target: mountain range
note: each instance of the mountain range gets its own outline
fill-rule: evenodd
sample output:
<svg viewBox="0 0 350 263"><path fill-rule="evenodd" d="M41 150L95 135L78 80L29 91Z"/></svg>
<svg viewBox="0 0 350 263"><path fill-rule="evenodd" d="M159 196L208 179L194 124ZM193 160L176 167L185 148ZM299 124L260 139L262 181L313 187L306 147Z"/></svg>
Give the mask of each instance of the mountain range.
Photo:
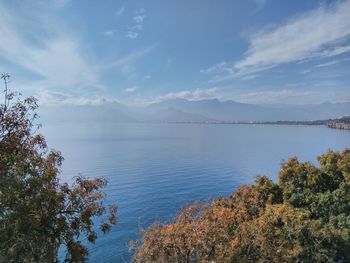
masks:
<svg viewBox="0 0 350 263"><path fill-rule="evenodd" d="M54 107L49 107L41 109L40 114L45 121L66 122L167 122L252 122L275 121L302 121L332 119L350 115L350 102L338 103L333 103L327 102L319 104L294 105L280 104L261 105L241 103L230 100L222 101L215 99L209 99L196 101L192 101L184 99L173 99L142 106L129 106L115 102L98 105L93 105Z"/></svg>

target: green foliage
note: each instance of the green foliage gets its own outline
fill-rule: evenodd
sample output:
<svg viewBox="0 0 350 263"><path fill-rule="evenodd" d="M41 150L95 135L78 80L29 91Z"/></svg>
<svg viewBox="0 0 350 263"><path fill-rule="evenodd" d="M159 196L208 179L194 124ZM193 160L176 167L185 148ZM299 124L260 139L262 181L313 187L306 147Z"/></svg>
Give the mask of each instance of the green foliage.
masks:
<svg viewBox="0 0 350 263"><path fill-rule="evenodd" d="M0 262L58 262L57 254L60 247L64 247L66 251L65 262L87 262L88 251L82 240L86 239L90 242L94 243L97 237L98 228L94 224L93 217L102 216L108 213L110 217L99 225L100 229L105 233L110 229L111 224L116 224L116 206L105 207L104 203L105 197L101 189L107 183L103 178L89 179L77 176L71 188L67 183L60 183L58 178L63 158L58 151L49 151L44 137L36 132L38 128L35 124L37 104L35 98L29 98L22 100L13 93L8 93L6 97L5 103L0 106Z"/></svg>
<svg viewBox="0 0 350 263"><path fill-rule="evenodd" d="M301 162L296 158L292 158L282 164L279 174L278 185L266 177L258 177L254 184L241 186L237 191L227 198L220 197L214 200L209 204L193 205L181 211L173 224L162 224L158 223L143 231L140 242L133 242L132 247L135 252L133 258L135 262L350 262L350 148L338 152L330 151L318 157L319 167L309 162Z"/></svg>

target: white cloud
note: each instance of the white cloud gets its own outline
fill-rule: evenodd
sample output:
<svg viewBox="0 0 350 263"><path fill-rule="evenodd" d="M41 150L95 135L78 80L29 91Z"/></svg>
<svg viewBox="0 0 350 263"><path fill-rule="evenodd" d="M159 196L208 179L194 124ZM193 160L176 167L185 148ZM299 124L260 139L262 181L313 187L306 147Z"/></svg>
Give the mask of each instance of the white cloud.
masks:
<svg viewBox="0 0 350 263"><path fill-rule="evenodd" d="M117 102L119 101L114 98L101 96L94 97L88 98L90 97L77 97L69 93L54 91L41 90L34 96L39 99L40 106L48 107L55 106L75 105L78 106L90 105L99 106L108 103L115 103L113 102L119 103Z"/></svg>
<svg viewBox="0 0 350 263"><path fill-rule="evenodd" d="M323 63L317 65L314 67L325 67L335 65L343 62L348 61L350 60L350 58L346 58L342 59L339 59L333 60Z"/></svg>
<svg viewBox="0 0 350 263"><path fill-rule="evenodd" d="M110 37L114 36L117 31L118 30L107 30L103 32L102 31L102 35L107 36L105 37Z"/></svg>
<svg viewBox="0 0 350 263"><path fill-rule="evenodd" d="M212 81L220 81L243 76L266 70L284 63L296 62L307 59L318 57L329 57L338 55L350 51L350 46L344 45L350 36L350 0L345 1L338 1L328 6L323 5L316 9L288 20L284 23L258 32L249 36L249 47L243 59L236 62L223 62L201 71L204 73L216 74Z"/></svg>
<svg viewBox="0 0 350 263"><path fill-rule="evenodd" d="M83 58L80 54L79 44L75 39L63 36L56 39L52 39L47 41L44 48L30 50L26 59L27 61L21 64L30 70L44 77L45 80L53 85L62 85L66 87L76 85L96 85L98 77L96 72Z"/></svg>
<svg viewBox="0 0 350 263"><path fill-rule="evenodd" d="M129 31L126 33L126 37L130 39L134 39L138 38L138 32L133 31Z"/></svg>
<svg viewBox="0 0 350 263"><path fill-rule="evenodd" d="M211 88L209 89L196 89L192 91L191 90L187 90L176 92L167 93L167 94L159 96L145 102L143 103L148 104L155 103L167 100L174 99L184 99L196 101L196 100L209 99L217 98L218 94L217 93L217 88Z"/></svg>
<svg viewBox="0 0 350 263"><path fill-rule="evenodd" d="M136 92L134 91L138 90L138 87L136 86L132 86L130 87L125 89L126 92L131 93Z"/></svg>
<svg viewBox="0 0 350 263"><path fill-rule="evenodd" d="M115 16L118 17L122 16L124 14L125 10L125 9L126 8L122 7L116 11Z"/></svg>
<svg viewBox="0 0 350 263"><path fill-rule="evenodd" d="M143 29L143 26L145 18L146 18L145 11L144 9L140 9L135 11L135 16L132 18L134 23L133 25L129 26L129 29L126 34L126 37L130 39L134 39L138 38L139 34Z"/></svg>
<svg viewBox="0 0 350 263"><path fill-rule="evenodd" d="M214 65L209 68L201 70L199 71L202 73L208 74L219 73L225 70L228 71L232 71L232 67L231 63L229 63L224 61L219 63L218 63Z"/></svg>
<svg viewBox="0 0 350 263"><path fill-rule="evenodd" d="M50 11L50 7L44 7L49 9L41 10L41 6L36 9L28 11L26 16L22 15L9 9L4 5L0 5L0 33L1 37L0 46L0 58L5 59L15 66L23 68L32 73L36 74L41 79L36 81L31 81L31 86L44 87L50 89L58 87L62 88L66 88L90 86L97 86L99 75L97 69L93 66L82 56L80 40L67 30L51 16L47 15ZM36 39L36 44L29 40L30 39ZM30 38L28 38L28 32L30 32ZM26 23L26 27L22 26Z"/></svg>
<svg viewBox="0 0 350 263"><path fill-rule="evenodd" d="M346 45L344 46L337 46L337 47L325 50L324 50L318 54L321 56L326 57L330 57L339 55L350 51L350 45Z"/></svg>
<svg viewBox="0 0 350 263"><path fill-rule="evenodd" d="M139 24L143 23L146 16L144 15L136 15L138 16L134 16L133 19L135 22L135 23Z"/></svg>

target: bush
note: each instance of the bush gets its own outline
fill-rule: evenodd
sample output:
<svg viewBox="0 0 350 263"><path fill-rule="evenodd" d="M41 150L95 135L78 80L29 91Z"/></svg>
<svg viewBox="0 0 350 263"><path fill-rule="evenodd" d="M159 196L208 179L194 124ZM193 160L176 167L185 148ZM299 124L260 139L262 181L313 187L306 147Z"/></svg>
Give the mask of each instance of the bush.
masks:
<svg viewBox="0 0 350 263"><path fill-rule="evenodd" d="M297 158L292 158L282 164L279 174L279 180L276 184L266 177L258 177L254 184L241 186L237 191L227 198L220 197L209 203L196 203L179 212L177 217L172 224L156 223L141 233L141 238L139 242L133 242L131 246L134 251L133 262L350 262L350 148L338 152L330 151L318 157L319 168L308 162L299 162Z"/></svg>

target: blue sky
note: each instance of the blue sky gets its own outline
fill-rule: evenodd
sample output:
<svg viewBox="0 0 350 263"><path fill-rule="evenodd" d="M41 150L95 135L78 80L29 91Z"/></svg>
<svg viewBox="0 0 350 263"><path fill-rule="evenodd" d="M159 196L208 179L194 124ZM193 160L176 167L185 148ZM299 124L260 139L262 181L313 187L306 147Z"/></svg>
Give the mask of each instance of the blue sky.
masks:
<svg viewBox="0 0 350 263"><path fill-rule="evenodd" d="M321 103L325 101L337 102L350 101L350 1L243 0L239 1L226 0L132 1L63 0L47 1L13 1L1 0L0 5L0 72L12 74L11 88L28 95L35 95L43 106L74 104L101 104L105 102L116 101L129 104L145 104L175 98L183 98L193 100L214 98L251 103Z"/></svg>

